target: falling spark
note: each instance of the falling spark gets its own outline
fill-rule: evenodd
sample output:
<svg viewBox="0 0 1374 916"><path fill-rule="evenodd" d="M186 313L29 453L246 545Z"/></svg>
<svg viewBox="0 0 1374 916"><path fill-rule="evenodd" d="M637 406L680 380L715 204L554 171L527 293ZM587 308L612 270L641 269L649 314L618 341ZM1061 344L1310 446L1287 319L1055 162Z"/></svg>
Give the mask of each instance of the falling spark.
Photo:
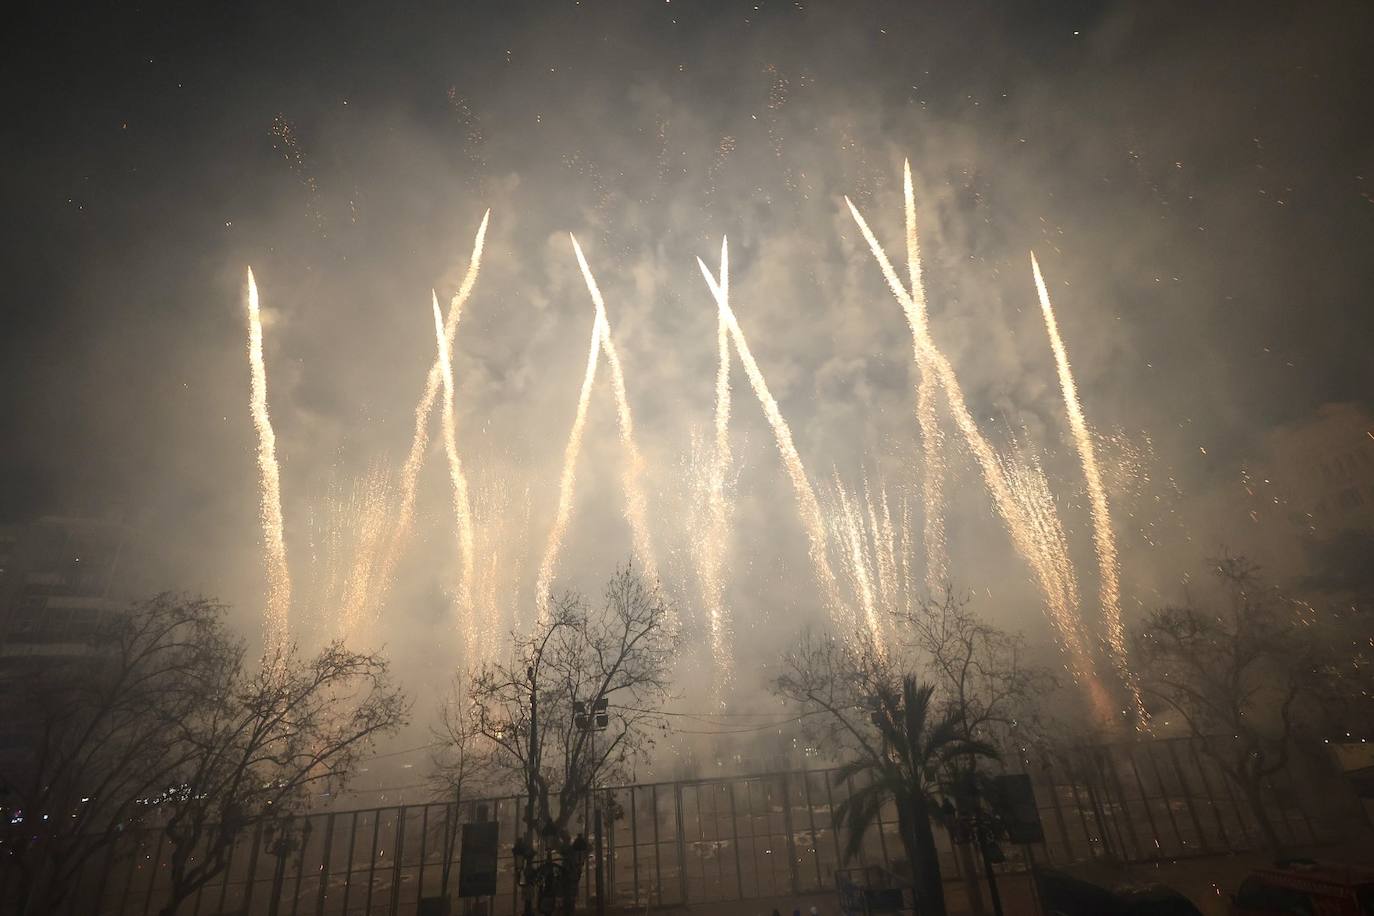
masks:
<svg viewBox="0 0 1374 916"><path fill-rule="evenodd" d="M513 493L502 478L479 478L472 489L475 526L477 564L473 589L476 649L469 652L469 665L477 665L498 657L501 636L517 625L528 544L530 501L528 488Z"/></svg>
<svg viewBox="0 0 1374 916"><path fill-rule="evenodd" d="M354 537L351 568L338 606L342 608L341 623L344 636L358 631L364 609L374 588L380 559L379 551L385 537L390 507L394 493L392 476L385 466L373 466L357 486L346 508L335 523L343 535Z"/></svg>
<svg viewBox="0 0 1374 916"><path fill-rule="evenodd" d="M944 484L945 456L943 434L936 412L937 381L934 369L921 357L918 345L915 359L920 376L917 392L917 418L921 433L924 462L922 477L922 505L924 516L924 541L926 560L926 586L930 595L936 595L944 588L948 578L948 562L944 515ZM923 282L910 163L907 159L904 163L904 192L906 240L910 289L913 306L911 318L928 340L928 310Z"/></svg>
<svg viewBox="0 0 1374 916"><path fill-rule="evenodd" d="M643 488L644 461L634 438L633 420L620 359L614 345L602 295L576 238L569 234L585 282L595 306L602 350L607 360L617 407L621 443L625 453L625 467L623 475L626 503L625 513L632 530L635 554L649 583L658 583L658 574L647 523L647 502Z"/></svg>
<svg viewBox="0 0 1374 916"><path fill-rule="evenodd" d="M837 581L828 558L824 518L818 501L793 442L790 429L768 387L765 379L751 352L723 289L712 276L707 266L698 257L697 262L730 332L731 337L751 384L773 431L778 448L795 493L801 518L809 539L809 555L823 595L838 626L849 632L856 632L856 622L841 600Z"/></svg>
<svg viewBox="0 0 1374 916"><path fill-rule="evenodd" d="M429 441L429 420L442 383L442 368L437 358L427 376L424 391L416 407L412 444L400 474L400 491L394 526L377 572L375 594L369 596L370 611L375 614L383 600L392 580L398 560L408 536L414 513L418 475L423 464ZM470 295L478 275L490 213L489 208L484 215L475 237L468 269L453 300L445 323L444 334L446 346L452 348L462 307Z"/></svg>
<svg viewBox="0 0 1374 916"><path fill-rule="evenodd" d="M251 411L258 438L258 461L261 493L260 512L264 533L268 587L264 626L266 657L276 659L286 650L289 637L289 613L291 601L291 583L285 548L280 486L280 472L276 454L276 441L268 409L266 374L263 352L263 335L257 286L251 267L247 270L249 336L248 351L251 373Z"/></svg>
<svg viewBox="0 0 1374 916"><path fill-rule="evenodd" d="M451 357L445 331L445 323L438 303L437 294L432 294L432 307L443 392L442 425L445 449L453 493L457 537L461 555L461 567L457 600L458 612L461 617L465 649L471 659L477 648L472 597L472 584L475 559L472 515L467 483L457 450L454 408L454 385ZM455 297L454 308L460 305Z"/></svg>
<svg viewBox="0 0 1374 916"><path fill-rule="evenodd" d="M878 588L878 599L884 610L895 611L901 609L901 597L903 581L898 578L898 553L905 553L905 542L898 543L886 490L880 487L876 496L865 477L864 494L868 525L874 546L875 577Z"/></svg>
<svg viewBox="0 0 1374 916"><path fill-rule="evenodd" d="M602 325L598 317L593 323L586 367L574 420L565 449L564 459L560 480L559 498L553 525L551 529L536 580L535 603L538 621L544 621L547 615L552 585L571 512L575 483L576 467L597 367Z"/></svg>
<svg viewBox="0 0 1374 916"><path fill-rule="evenodd" d="M1072 568L1054 545L1045 543L1028 520L998 456L979 429L968 408L952 366L930 337L928 327L918 319L914 297L903 285L886 254L855 205L846 197L846 203L894 295L902 306L912 333L918 361L933 371L944 393L955 423L981 470L988 490L1018 552L1025 558L1045 595L1049 613L1063 647L1070 656L1076 678L1092 681L1095 677L1090 658L1082 642L1076 600L1065 587L1064 570Z"/></svg>
<svg viewBox="0 0 1374 916"><path fill-rule="evenodd" d="M1097 458L1093 437L1084 415L1069 361L1038 261L1032 252L1031 265L1042 311L1054 354L1070 427L1086 478L1094 533L1094 540L1099 566L1100 598L1108 647L1115 667L1130 693L1137 726L1144 730L1148 725L1148 717L1135 679L1130 671L1120 603L1119 561L1106 491Z"/></svg>
<svg viewBox="0 0 1374 916"><path fill-rule="evenodd" d="M834 486L838 508L837 528L838 540L844 549L842 563L854 585L870 638L880 653L886 651L882 636L883 630L874 583L876 576L874 551L870 547L868 533L859 510L843 486L837 473L835 477Z"/></svg>

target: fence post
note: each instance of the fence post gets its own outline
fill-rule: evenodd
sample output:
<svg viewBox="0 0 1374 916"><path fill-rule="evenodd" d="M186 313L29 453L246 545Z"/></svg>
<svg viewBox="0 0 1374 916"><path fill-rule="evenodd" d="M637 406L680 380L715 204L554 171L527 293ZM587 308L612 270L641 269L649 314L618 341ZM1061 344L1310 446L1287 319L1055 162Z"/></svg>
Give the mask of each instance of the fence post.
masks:
<svg viewBox="0 0 1374 916"><path fill-rule="evenodd" d="M358 812L354 810L352 814L346 866L345 871L342 913L348 913L348 903L351 892L353 865L357 834L357 826Z"/></svg>
<svg viewBox="0 0 1374 916"><path fill-rule="evenodd" d="M687 878L685 848L685 830L683 814L682 789L682 783L674 783L675 798L676 829L680 887L682 904L687 905L688 899Z"/></svg>
<svg viewBox="0 0 1374 916"><path fill-rule="evenodd" d="M1047 755L1042 762L1042 770L1048 777L1049 793L1052 801L1057 823L1068 861L1073 861L1075 854L1066 820L1063 813L1061 800L1058 791L1058 784L1055 777L1056 772L1050 759ZM1049 864L1053 864L1053 858L1051 854L1051 847L1046 842L1046 859ZM1089 851L1091 858L1091 847Z"/></svg>
<svg viewBox="0 0 1374 916"><path fill-rule="evenodd" d="M639 867L637 827L637 810L636 787L632 785L628 790L630 799L630 828L633 894L633 905L638 907L640 900Z"/></svg>
<svg viewBox="0 0 1374 916"><path fill-rule="evenodd" d="M824 777L831 829L835 852L835 859L837 871L845 865L839 841L840 826L836 819L831 779L835 769L824 770Z"/></svg>
<svg viewBox="0 0 1374 916"><path fill-rule="evenodd" d="M329 868L332 849L332 842L335 824L335 813L331 812L327 817L319 885L318 891L316 912L317 916L323 916L325 908L329 875Z"/></svg>
<svg viewBox="0 0 1374 916"><path fill-rule="evenodd" d="M734 791L735 784L733 780L724 784L729 795L730 806L730 814L736 871L737 899L744 899L742 864L738 825L737 808Z"/></svg>
<svg viewBox="0 0 1374 916"><path fill-rule="evenodd" d="M425 897L423 881L427 854L428 813L431 806L426 803L422 808L420 839L421 844L417 880L417 897Z"/></svg>
<svg viewBox="0 0 1374 916"><path fill-rule="evenodd" d="M254 830L253 843L248 872L245 885L244 901L240 910L245 913L250 912L256 872L257 862L259 856L263 829L260 822Z"/></svg>
<svg viewBox="0 0 1374 916"><path fill-rule="evenodd" d="M663 902L662 873L661 866L661 851L659 825L660 810L658 803L658 785L654 783L651 787L651 800L653 811L653 832L655 875L655 890L657 897L657 903L661 906Z"/></svg>
<svg viewBox="0 0 1374 916"><path fill-rule="evenodd" d="M392 888L389 908L391 916L396 916L399 900L402 862L404 850L406 814L407 810L405 805L401 805L398 809L397 818L397 825L395 841L393 845L394 857Z"/></svg>
<svg viewBox="0 0 1374 916"><path fill-rule="evenodd" d="M1129 809L1128 801L1119 777L1116 760L1112 752L1113 748L1109 745L1095 754L1099 771L1109 778L1102 781L1109 799L1114 792L1118 802L1137 855L1140 856L1141 846L1139 835ZM1122 847L1124 860L1126 857L1126 839L1120 827L1120 819L1114 815L1112 819L1117 825L1117 835Z"/></svg>
<svg viewBox="0 0 1374 916"><path fill-rule="evenodd" d="M1174 813L1170 797L1159 767L1157 757L1153 750L1153 743L1143 744L1143 753L1150 762L1155 775L1160 794L1160 798L1163 803L1175 836L1180 855L1185 851L1186 845L1179 829L1177 819Z"/></svg>
<svg viewBox="0 0 1374 916"><path fill-rule="evenodd" d="M377 857L377 850L380 831L381 809L373 810L374 826L368 874L367 894L365 900L365 916L371 916L372 906L372 899Z"/></svg>
<svg viewBox="0 0 1374 916"><path fill-rule="evenodd" d="M1154 845L1152 852L1152 858L1159 858L1162 854L1162 843L1159 835L1159 831L1150 808L1150 804L1131 744L1125 744L1124 747L1127 760L1131 768L1151 832Z"/></svg>
<svg viewBox="0 0 1374 916"><path fill-rule="evenodd" d="M1190 748L1204 790L1206 794L1218 827L1219 835L1222 842L1229 851L1236 851L1225 829L1219 806L1213 793L1203 764L1195 744L1190 743Z"/></svg>
<svg viewBox="0 0 1374 916"><path fill-rule="evenodd" d="M781 782L783 801L784 827L786 831L786 845L791 891L794 896L798 894L800 886L792 818L792 800L790 790L790 781L788 773L784 771L781 775Z"/></svg>
<svg viewBox="0 0 1374 916"><path fill-rule="evenodd" d="M807 807L809 831L809 846L815 866L818 892L824 887L822 879L814 816L814 809L809 782L810 771L802 770L805 803Z"/></svg>
<svg viewBox="0 0 1374 916"><path fill-rule="evenodd" d="M1192 791L1186 779L1175 749L1175 741L1171 739L1166 739L1166 746L1175 774L1178 779L1190 817L1197 832L1199 845L1202 851L1209 852L1211 846L1202 827L1201 819L1196 810Z"/></svg>

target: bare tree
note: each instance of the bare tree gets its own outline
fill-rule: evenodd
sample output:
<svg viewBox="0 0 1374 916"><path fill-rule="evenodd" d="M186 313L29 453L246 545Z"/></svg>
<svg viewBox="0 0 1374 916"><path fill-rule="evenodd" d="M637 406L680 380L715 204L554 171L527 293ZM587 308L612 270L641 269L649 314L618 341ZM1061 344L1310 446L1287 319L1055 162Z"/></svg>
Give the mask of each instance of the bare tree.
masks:
<svg viewBox="0 0 1374 916"><path fill-rule="evenodd" d="M279 857L290 848L287 819L303 808L313 787L342 788L375 738L404 725L408 707L405 696L390 682L387 663L377 655L355 653L335 642L308 659L292 648L250 670L240 644L211 674L204 702L185 720L164 723L187 753L176 789L162 802L166 812L165 835L171 850L168 871L170 894L161 912L169 916L192 894L224 870L231 849L246 830L269 822L278 835L273 838Z"/></svg>
<svg viewBox="0 0 1374 916"><path fill-rule="evenodd" d="M205 700L203 672L213 669L233 646L223 627L223 608L214 601L162 594L110 618L94 630L80 652L63 660L43 659L41 666L9 667L0 691L0 714L16 741L0 762L0 840L6 865L19 873L20 912L54 912L74 887L80 867L146 816L148 803L175 783L191 752L165 724L193 714Z"/></svg>
<svg viewBox="0 0 1374 916"><path fill-rule="evenodd" d="M956 714L966 737L992 742L1005 750L1021 746L1040 721L1042 698L1056 688L1056 679L1048 669L1028 662L1024 638L989 624L971 609L969 600L948 587L939 598L922 598L915 607L897 614L906 646L915 653L917 663L926 668L928 677L937 685L941 711Z"/></svg>
<svg viewBox="0 0 1374 916"><path fill-rule="evenodd" d="M471 677L456 677L449 696L440 711L438 725L430 730L438 747L432 756L430 780L437 798L452 806L442 825L443 858L441 887L446 894L450 885L451 867L459 830L461 805L474 793L494 786L497 774L493 754L494 746L482 732L480 712L466 691Z"/></svg>
<svg viewBox="0 0 1374 916"><path fill-rule="evenodd" d="M545 857L556 849L566 858L571 851L571 826L596 787L632 778L634 764L644 760L667 725L660 709L669 696L669 676L680 643L668 605L655 585L648 584L629 567L619 569L606 586L602 608L593 611L582 596L569 592L551 603L548 614L528 636L516 636L509 660L484 667L472 680L470 694L476 710L477 728L493 748L493 764L527 792L523 842L526 850L541 848ZM604 723L596 722L598 704L606 700Z"/></svg>
<svg viewBox="0 0 1374 916"><path fill-rule="evenodd" d="M1309 632L1291 606L1259 579L1258 568L1243 558L1222 557L1213 569L1220 583L1220 594L1202 607L1192 601L1153 612L1139 633L1137 643L1143 664L1142 690L1178 718L1245 798L1268 843L1277 849L1281 844L1262 795L1268 781L1288 765L1295 730L1297 705L1313 687L1316 664Z"/></svg>

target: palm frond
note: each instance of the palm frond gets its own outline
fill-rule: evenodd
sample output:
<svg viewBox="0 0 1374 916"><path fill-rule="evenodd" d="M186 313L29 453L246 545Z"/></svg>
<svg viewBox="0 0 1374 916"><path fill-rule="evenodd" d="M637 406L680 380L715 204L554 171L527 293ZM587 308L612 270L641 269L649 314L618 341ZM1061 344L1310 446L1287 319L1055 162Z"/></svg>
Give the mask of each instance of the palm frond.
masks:
<svg viewBox="0 0 1374 916"><path fill-rule="evenodd" d="M835 782L846 782L859 773L876 769L878 765L875 761L865 757L861 757L848 761L836 769Z"/></svg>
<svg viewBox="0 0 1374 916"><path fill-rule="evenodd" d="M836 822L844 823L847 835L842 852L843 859L846 863L861 850L864 835L877 819L882 806L889 794L890 786L883 781L874 781L854 792L836 806L834 814Z"/></svg>

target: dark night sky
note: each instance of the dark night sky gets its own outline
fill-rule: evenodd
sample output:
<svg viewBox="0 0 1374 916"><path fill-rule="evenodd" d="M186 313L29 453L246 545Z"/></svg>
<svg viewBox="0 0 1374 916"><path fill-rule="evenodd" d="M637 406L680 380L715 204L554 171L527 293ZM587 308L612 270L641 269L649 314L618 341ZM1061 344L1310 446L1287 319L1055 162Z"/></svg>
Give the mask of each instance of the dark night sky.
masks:
<svg viewBox="0 0 1374 916"><path fill-rule="evenodd" d="M1033 434L1058 422L1053 378L1024 257L1034 246L1049 275L1090 415L1102 426L1149 433L1179 479L1199 487L1246 455L1260 432L1329 400L1371 401L1374 267L1374 7L1367 3L629 2L26 4L6 21L0 405L0 518L121 505L197 558L191 579L231 593L253 550L253 466L242 353L241 270L252 262L272 309L268 356L289 496L315 491L320 470L402 455L408 414L429 360L428 289L449 290L483 207L494 206L491 265L459 347L469 425L490 435L483 446L530 470L540 519L571 413L589 313L561 234L575 229L603 269L646 439L709 418L714 320L691 262L730 232L749 305L737 305L817 476L856 466L844 443L870 450L911 418L905 328L842 212L848 192L895 245L901 156L910 155L925 195L932 318L984 418L1014 417ZM825 304L843 286L854 307Z"/></svg>

